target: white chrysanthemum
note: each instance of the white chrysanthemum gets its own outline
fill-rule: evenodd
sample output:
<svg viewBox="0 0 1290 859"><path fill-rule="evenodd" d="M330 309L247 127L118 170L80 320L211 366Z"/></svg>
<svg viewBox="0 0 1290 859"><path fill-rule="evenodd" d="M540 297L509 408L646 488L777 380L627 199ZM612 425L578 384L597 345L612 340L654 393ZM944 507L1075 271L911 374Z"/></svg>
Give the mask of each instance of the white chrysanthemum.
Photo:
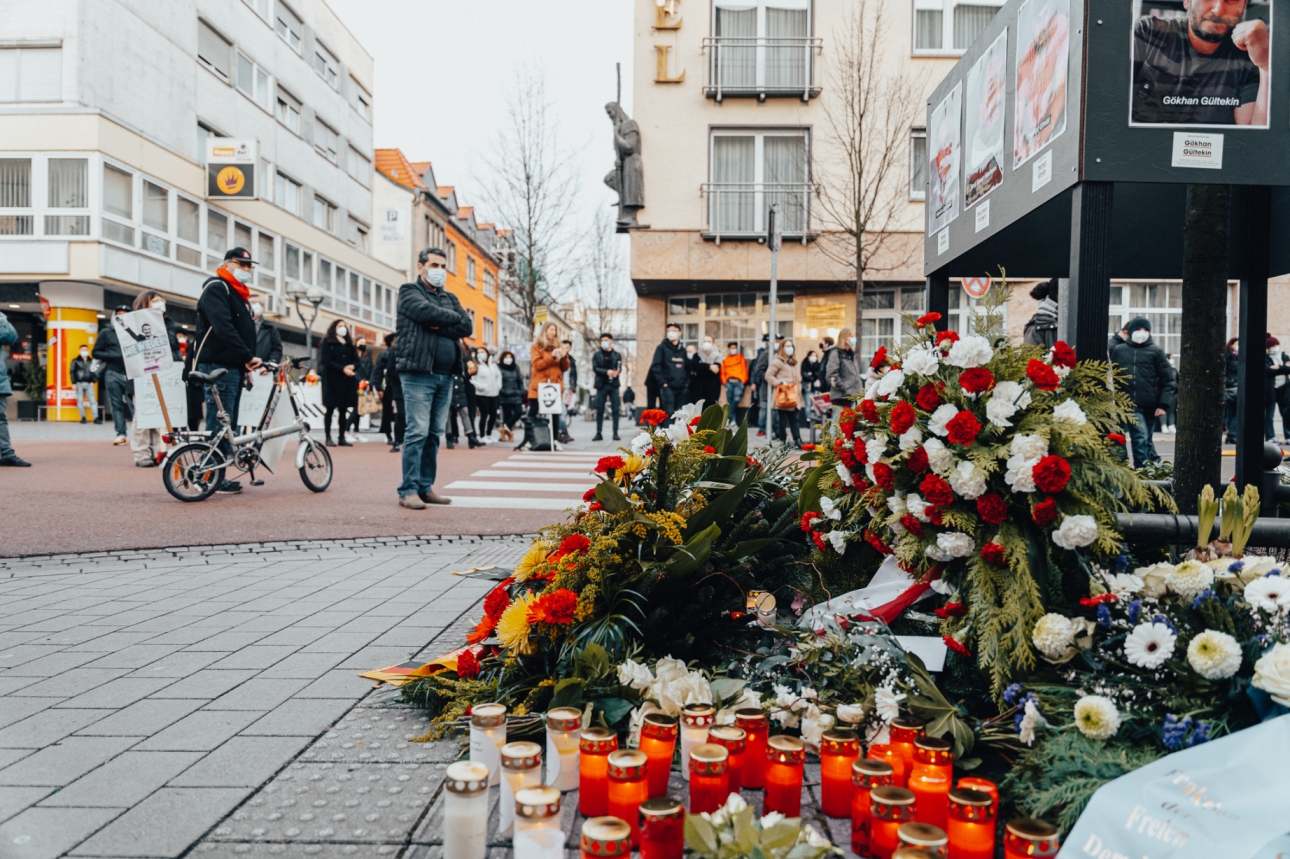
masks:
<svg viewBox="0 0 1290 859"><path fill-rule="evenodd" d="M1226 633L1214 630L1206 630L1193 638L1187 648L1187 658L1192 668L1203 677L1210 680L1220 680L1232 676L1240 667L1242 659L1242 652L1239 644L1234 637Z"/></svg>
<svg viewBox="0 0 1290 859"><path fill-rule="evenodd" d="M1163 622L1141 623L1126 636L1124 644L1125 657L1131 664L1151 670L1158 668L1173 655L1177 638L1176 634Z"/></svg>
<svg viewBox="0 0 1290 859"><path fill-rule="evenodd" d="M1279 576L1266 576L1255 580L1246 585L1243 594L1244 598L1253 608L1260 609L1270 614L1275 614L1290 607L1290 581Z"/></svg>
<svg viewBox="0 0 1290 859"><path fill-rule="evenodd" d="M930 438L922 445L927 456L930 468L934 473L943 474L954 466L956 459L950 451L938 439Z"/></svg>
<svg viewBox="0 0 1290 859"><path fill-rule="evenodd" d="M905 697L904 693L897 693L885 686L875 689L875 713L885 723L890 724L899 714L900 703Z"/></svg>
<svg viewBox="0 0 1290 859"><path fill-rule="evenodd" d="M1075 625L1068 617L1054 613L1048 613L1036 623L1031 637L1036 648L1045 656L1051 659L1060 659L1070 645L1075 633Z"/></svg>
<svg viewBox="0 0 1290 859"><path fill-rule="evenodd" d="M992 359L994 354L988 339L979 335L966 335L953 344L946 359L946 363L964 369L985 365Z"/></svg>
<svg viewBox="0 0 1290 859"><path fill-rule="evenodd" d="M1106 697L1097 695L1090 695L1082 698L1075 704L1074 713L1076 727L1086 737L1097 740L1106 740L1117 733L1121 723L1121 716L1114 703Z"/></svg>
<svg viewBox="0 0 1290 859"><path fill-rule="evenodd" d="M929 505L916 493L910 493L905 498L905 503L906 509L920 521L925 523L931 521L926 513L926 509Z"/></svg>
<svg viewBox="0 0 1290 859"><path fill-rule="evenodd" d="M985 474L970 461L964 461L959 463L949 477L949 482L956 493L966 499L975 499L985 493L987 487Z"/></svg>
<svg viewBox="0 0 1290 859"><path fill-rule="evenodd" d="M896 516L904 515L907 509L906 506L905 497L896 492L887 497L886 503L889 511Z"/></svg>
<svg viewBox="0 0 1290 859"><path fill-rule="evenodd" d="M826 536L834 550L840 555L844 554L846 546L846 532L834 530L829 532Z"/></svg>
<svg viewBox="0 0 1290 859"><path fill-rule="evenodd" d="M1014 437L1010 447L1010 454L1020 456L1024 459L1037 461L1048 455L1048 443L1043 437L1031 434L1019 434Z"/></svg>
<svg viewBox="0 0 1290 859"><path fill-rule="evenodd" d="M930 376L937 372L940 364L939 353L935 350L922 347L915 347L907 353L902 364L903 368L911 373L923 376Z"/></svg>
<svg viewBox="0 0 1290 859"><path fill-rule="evenodd" d="M916 425L899 436L898 441L898 446L901 451L908 451L917 448L921 443L923 439L923 433Z"/></svg>
<svg viewBox="0 0 1290 859"><path fill-rule="evenodd" d="M1033 746L1038 728L1046 727L1047 723L1032 700L1027 700L1023 712L1023 717L1019 727L1019 740L1028 746Z"/></svg>
<svg viewBox="0 0 1290 859"><path fill-rule="evenodd" d="M886 438L881 436L866 441L865 446L868 463L873 464L878 462L885 456L887 444Z"/></svg>
<svg viewBox="0 0 1290 859"><path fill-rule="evenodd" d="M996 383L986 407L987 420L993 425L1004 428L1013 426L1010 419L1019 411L1028 407L1032 403L1031 395L1020 383L1009 381L996 382Z"/></svg>
<svg viewBox="0 0 1290 859"><path fill-rule="evenodd" d="M1205 564L1195 560L1187 560L1176 567L1173 575L1169 577L1166 583L1167 589L1188 600L1193 599L1213 584L1214 580L1214 571Z"/></svg>
<svg viewBox="0 0 1290 859"><path fill-rule="evenodd" d="M862 705L858 704L849 705L845 704L839 704L836 709L836 716L839 722L850 724L857 724L864 716L864 709Z"/></svg>
<svg viewBox="0 0 1290 859"><path fill-rule="evenodd" d="M1054 420L1063 420L1070 421L1078 425L1083 425L1088 423L1087 418L1081 407L1073 400L1068 399L1054 408L1053 416Z"/></svg>
<svg viewBox="0 0 1290 859"><path fill-rule="evenodd" d="M966 557L972 554L975 549L975 541L970 535L959 532L946 531L937 534L937 546L951 558Z"/></svg>
<svg viewBox="0 0 1290 859"><path fill-rule="evenodd" d="M1083 515L1066 516L1057 530L1053 532L1052 537L1054 543L1062 548L1070 550L1089 545L1096 540L1098 532L1097 523L1093 516Z"/></svg>
<svg viewBox="0 0 1290 859"><path fill-rule="evenodd" d="M928 422L928 428L931 433L938 436L943 436L947 435L947 423L959 413L959 409L956 406L946 403L939 406L931 415Z"/></svg>
<svg viewBox="0 0 1290 859"><path fill-rule="evenodd" d="M1105 579L1108 587L1112 593L1121 598L1134 596L1143 589L1144 583L1140 577L1132 574L1123 573L1121 574L1106 574Z"/></svg>
<svg viewBox="0 0 1290 859"><path fill-rule="evenodd" d="M645 432L641 432L631 441L630 446L632 452L638 456L643 456L648 449L652 446L652 439L649 433Z"/></svg>
<svg viewBox="0 0 1290 859"><path fill-rule="evenodd" d="M821 512L825 518L835 521L840 521L842 513L835 503L827 496L822 495L820 498Z"/></svg>
<svg viewBox="0 0 1290 859"><path fill-rule="evenodd" d="M893 369L882 376L879 380L875 388L875 393L881 396L889 396L897 391L904 382L904 374L902 370L898 369Z"/></svg>
<svg viewBox="0 0 1290 859"><path fill-rule="evenodd" d="M1038 459L1027 459L1018 454L1014 454L1006 461L1006 469L1004 477L1005 483L1011 487L1013 491L1027 493L1034 492L1036 488L1033 477L1033 467L1038 463Z"/></svg>
<svg viewBox="0 0 1290 859"><path fill-rule="evenodd" d="M840 462L836 464L835 469L840 479L845 486L855 486L850 472L843 463Z"/></svg>

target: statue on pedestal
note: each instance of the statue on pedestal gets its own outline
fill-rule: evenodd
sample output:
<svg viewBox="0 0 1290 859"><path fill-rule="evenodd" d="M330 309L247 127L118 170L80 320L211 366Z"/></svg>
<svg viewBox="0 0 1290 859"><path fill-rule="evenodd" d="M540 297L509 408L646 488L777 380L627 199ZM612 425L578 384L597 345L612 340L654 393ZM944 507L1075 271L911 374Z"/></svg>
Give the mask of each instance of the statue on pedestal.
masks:
<svg viewBox="0 0 1290 859"><path fill-rule="evenodd" d="M606 105L606 111L614 125L615 166L605 177L605 183L619 194L618 215L616 220L617 232L622 233L645 227L637 222L637 211L644 207L643 184L643 169L640 144L640 133L637 123L631 119L617 102L611 102Z"/></svg>

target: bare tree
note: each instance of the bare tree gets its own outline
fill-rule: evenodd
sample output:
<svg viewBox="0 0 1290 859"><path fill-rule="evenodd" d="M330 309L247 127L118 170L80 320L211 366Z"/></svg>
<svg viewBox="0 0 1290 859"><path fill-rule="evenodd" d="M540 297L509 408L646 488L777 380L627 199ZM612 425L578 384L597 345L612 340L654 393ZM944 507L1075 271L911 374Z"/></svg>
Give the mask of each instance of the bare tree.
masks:
<svg viewBox="0 0 1290 859"><path fill-rule="evenodd" d="M574 243L567 227L578 193L575 151L563 148L545 91L544 73L539 70L521 69L507 103L507 122L495 141L487 161L490 175L484 182L484 196L497 221L513 230L516 255L515 277L505 279L498 285L515 306L522 321L532 331L543 291L556 298L571 261Z"/></svg>
<svg viewBox="0 0 1290 859"><path fill-rule="evenodd" d="M590 232L584 240L578 275L580 290L588 307L582 333L589 342L596 340L602 332L612 331L614 321L614 310L627 306L630 290L626 285L622 249L614 220L604 207L596 209Z"/></svg>
<svg viewBox="0 0 1290 859"><path fill-rule="evenodd" d="M908 144L910 128L923 116L927 73L913 71L903 63L891 61L889 15L891 6L881 0L856 0L833 35L828 89L824 105L827 123L824 145L833 150L815 161L820 166L820 203L827 234L820 242L822 252L853 272L856 296L855 335L859 344L863 329L863 294L866 277L871 271L886 271L907 264L921 246L898 233L908 220Z"/></svg>

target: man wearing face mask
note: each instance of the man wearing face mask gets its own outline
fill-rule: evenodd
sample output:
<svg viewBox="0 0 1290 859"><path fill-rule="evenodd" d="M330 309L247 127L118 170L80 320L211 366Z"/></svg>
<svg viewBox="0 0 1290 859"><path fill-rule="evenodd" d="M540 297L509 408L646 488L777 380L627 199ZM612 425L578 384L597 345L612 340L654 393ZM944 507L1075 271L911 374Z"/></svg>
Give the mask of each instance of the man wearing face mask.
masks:
<svg viewBox="0 0 1290 859"><path fill-rule="evenodd" d="M107 402L111 410L116 436L112 444L121 445L128 443L128 422L133 416L133 386L126 374L123 354L116 330L110 322L106 322L92 350L92 357L104 363L103 377ZM113 316L128 313L131 309L129 305L121 305L114 309Z"/></svg>
<svg viewBox="0 0 1290 859"><path fill-rule="evenodd" d="M463 371L459 340L473 336L473 325L456 297L446 291L447 255L439 248L426 248L418 254L418 280L401 286L398 299L395 349L396 362L407 410L407 426L402 455L402 482L398 489L399 505L411 509L424 509L427 504L450 504L451 500L434 493L433 486L437 473L437 455L439 440L445 433L453 392L453 376Z"/></svg>
<svg viewBox="0 0 1290 859"><path fill-rule="evenodd" d="M612 420L612 438L619 441L619 426L620 398L619 392L622 361L621 356L615 349L612 334L604 332L600 337L600 348L593 357L592 362L595 392L594 406L596 415L596 433L592 441L602 441L603 421L606 402L610 404Z"/></svg>
<svg viewBox="0 0 1290 859"><path fill-rule="evenodd" d="M69 373L76 394L78 413L81 413L80 423L87 424L87 416L97 424L101 424L102 420L98 413L96 390L97 377L92 368L89 345L81 345L78 356L71 361Z"/></svg>
<svg viewBox="0 0 1290 859"><path fill-rule="evenodd" d="M7 398L12 395L12 388L5 362L7 350L0 349L0 466L11 467L30 467L30 463L20 458L11 446L7 415ZM17 330L8 320L7 315L0 311L0 347L7 347L18 341L19 337Z"/></svg>
<svg viewBox="0 0 1290 859"><path fill-rule="evenodd" d="M1130 438L1134 467L1140 467L1147 462L1159 460L1152 437L1156 419L1166 413L1166 406L1173 402L1177 394L1177 384L1164 352L1151 338L1151 324L1145 317L1136 317L1127 325L1128 341L1113 347L1111 359L1129 378L1121 387L1134 402L1137 420L1125 425L1125 432Z"/></svg>
<svg viewBox="0 0 1290 859"><path fill-rule="evenodd" d="M677 323L668 323L666 331L666 339L657 346L651 364L649 375L658 386L660 397L660 408L670 416L684 405L689 378L686 350L680 343L681 329Z"/></svg>
<svg viewBox="0 0 1290 859"><path fill-rule="evenodd" d="M692 378L690 395L695 402L702 400L706 407L718 403L722 385L720 376L722 353L715 345L713 336L705 335L698 347L696 369Z"/></svg>
<svg viewBox="0 0 1290 859"><path fill-rule="evenodd" d="M745 387L749 379L749 371L747 359L742 353L737 342L732 341L727 344L727 355L722 359L720 377L720 382L725 387L729 418L732 426L737 426L742 424L747 412L747 407L740 406Z"/></svg>
<svg viewBox="0 0 1290 859"><path fill-rule="evenodd" d="M281 363L283 352L282 342L280 333L274 324L263 317L263 306L258 296L252 299L250 306L254 321L256 342L255 351L255 357L264 362L276 364ZM267 368L261 368L261 374L268 374Z"/></svg>

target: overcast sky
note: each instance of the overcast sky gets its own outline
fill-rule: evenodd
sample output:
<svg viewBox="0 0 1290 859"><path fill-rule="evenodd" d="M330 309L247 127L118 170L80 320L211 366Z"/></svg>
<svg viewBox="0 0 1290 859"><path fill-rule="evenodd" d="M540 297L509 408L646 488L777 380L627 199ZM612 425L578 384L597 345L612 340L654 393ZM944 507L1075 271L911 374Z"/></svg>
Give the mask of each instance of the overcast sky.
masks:
<svg viewBox="0 0 1290 859"><path fill-rule="evenodd" d="M611 126L603 105L616 97L615 62L623 64L623 104L631 113L632 0L326 0L375 61L374 102L375 145L380 148L397 147L412 161L432 160L438 183L455 186L460 203L477 206L476 215L481 222L494 218L482 204L480 189L489 168L486 157L506 117L507 97L517 74L526 68L544 70L548 99L553 103L563 145L578 152L581 195L574 223L585 232L598 206L610 206L617 197L602 182L614 161ZM626 237L621 237L623 264L627 263Z"/></svg>

